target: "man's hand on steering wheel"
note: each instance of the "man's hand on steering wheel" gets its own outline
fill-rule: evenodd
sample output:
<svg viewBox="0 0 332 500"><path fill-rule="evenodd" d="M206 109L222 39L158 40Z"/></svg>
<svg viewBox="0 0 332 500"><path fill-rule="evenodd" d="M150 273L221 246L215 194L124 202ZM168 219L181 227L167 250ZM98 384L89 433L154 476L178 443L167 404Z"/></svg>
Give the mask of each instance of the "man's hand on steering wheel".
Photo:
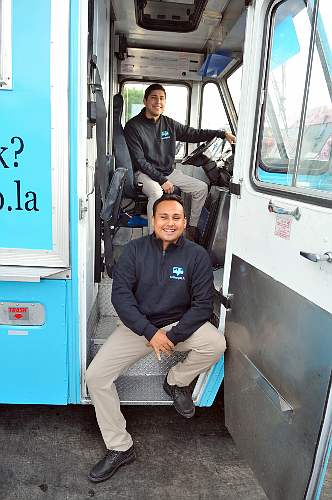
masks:
<svg viewBox="0 0 332 500"><path fill-rule="evenodd" d="M235 136L232 134L228 132L225 132L225 138L230 144L235 143L236 143L236 136Z"/></svg>

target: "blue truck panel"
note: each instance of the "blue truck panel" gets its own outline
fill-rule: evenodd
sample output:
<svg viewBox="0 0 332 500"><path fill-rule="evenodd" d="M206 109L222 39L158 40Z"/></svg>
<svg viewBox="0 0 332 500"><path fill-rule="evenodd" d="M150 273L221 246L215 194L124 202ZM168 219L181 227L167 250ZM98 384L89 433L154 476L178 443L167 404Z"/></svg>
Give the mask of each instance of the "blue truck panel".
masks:
<svg viewBox="0 0 332 500"><path fill-rule="evenodd" d="M12 90L0 89L0 106L1 110L0 131L0 219L1 247L45 250L53 248L52 237L51 151L51 126L50 41L51 35L50 26L51 0L32 0L28 2L21 0L12 0L12 62L13 84ZM41 229L36 232L36 227Z"/></svg>
<svg viewBox="0 0 332 500"><path fill-rule="evenodd" d="M40 326L32 326L0 325L1 350L0 375L1 382L0 389L0 403L41 404L66 404L68 392L67 359L66 295L66 280L41 280L40 283L33 283L1 282L0 289L0 302L35 303L41 303L45 308L45 323Z"/></svg>

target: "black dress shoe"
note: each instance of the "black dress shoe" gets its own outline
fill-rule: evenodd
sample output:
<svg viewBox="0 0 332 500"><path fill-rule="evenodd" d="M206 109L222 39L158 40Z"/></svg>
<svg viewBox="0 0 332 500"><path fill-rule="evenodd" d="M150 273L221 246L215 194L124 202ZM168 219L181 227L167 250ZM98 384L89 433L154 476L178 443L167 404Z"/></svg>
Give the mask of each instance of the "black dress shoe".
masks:
<svg viewBox="0 0 332 500"><path fill-rule="evenodd" d="M95 465L88 476L91 481L95 483L101 482L106 480L110 478L117 470L120 466L127 465L134 461L136 457L133 446L126 451L107 450L104 458Z"/></svg>
<svg viewBox="0 0 332 500"><path fill-rule="evenodd" d="M174 385L169 385L167 381L167 375L162 386L167 394L172 397L174 404L176 410L183 416L187 418L191 418L195 413L195 407L192 398L191 392L189 386L181 387Z"/></svg>

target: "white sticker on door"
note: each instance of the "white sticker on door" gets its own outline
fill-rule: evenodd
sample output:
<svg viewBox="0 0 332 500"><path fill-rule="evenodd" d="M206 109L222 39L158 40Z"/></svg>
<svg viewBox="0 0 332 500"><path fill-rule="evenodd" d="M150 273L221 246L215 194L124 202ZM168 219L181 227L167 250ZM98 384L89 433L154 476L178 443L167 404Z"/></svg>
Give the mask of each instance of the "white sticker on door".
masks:
<svg viewBox="0 0 332 500"><path fill-rule="evenodd" d="M289 240L290 238L291 223L292 221L279 216L277 216L276 219L275 232L273 233L277 236L281 237L281 238Z"/></svg>

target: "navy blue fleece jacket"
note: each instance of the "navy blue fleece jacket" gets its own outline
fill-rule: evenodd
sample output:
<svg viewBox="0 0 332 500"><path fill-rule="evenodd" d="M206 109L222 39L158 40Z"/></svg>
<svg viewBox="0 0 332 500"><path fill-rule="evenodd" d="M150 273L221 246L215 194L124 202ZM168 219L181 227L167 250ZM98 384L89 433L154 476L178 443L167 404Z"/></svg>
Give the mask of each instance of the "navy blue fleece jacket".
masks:
<svg viewBox="0 0 332 500"><path fill-rule="evenodd" d="M176 244L170 243L164 252L162 239L157 239L154 234L138 239L132 240L126 246L114 269L113 275L112 302L122 322L138 335L144 335L149 342L159 329L174 322L179 322L166 335L175 344L185 340L194 332L207 321L212 314L215 294L211 262L206 250L181 236Z"/></svg>
<svg viewBox="0 0 332 500"><path fill-rule="evenodd" d="M134 168L144 173L161 185L167 181L166 176L171 174L175 157L176 141L192 142L192 143L210 140L216 137L225 138L225 132L220 130L200 129L197 130L186 125L183 125L169 117L163 115L155 122L154 118L147 119L144 107L139 114L127 122L124 131L126 140Z"/></svg>

